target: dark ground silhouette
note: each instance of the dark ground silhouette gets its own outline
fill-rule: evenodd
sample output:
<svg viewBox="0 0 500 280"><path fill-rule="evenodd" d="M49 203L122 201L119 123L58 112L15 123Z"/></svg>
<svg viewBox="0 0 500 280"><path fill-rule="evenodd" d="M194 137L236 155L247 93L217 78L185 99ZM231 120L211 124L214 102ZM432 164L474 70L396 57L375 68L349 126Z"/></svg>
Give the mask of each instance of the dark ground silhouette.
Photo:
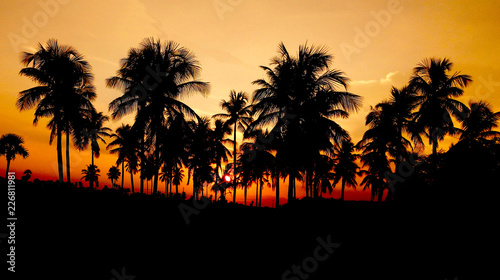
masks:
<svg viewBox="0 0 500 280"><path fill-rule="evenodd" d="M144 279L307 279L292 275L282 278L283 273L312 256L320 238L324 240L330 235L331 241L342 244L324 261L318 261L318 268L306 275L310 279L455 279L469 279L470 273L480 273L484 268L472 263L482 258L482 250L487 249L497 215L480 203L457 204L458 199L452 202L414 201L395 201L382 203L303 199L284 206L280 209L259 208L228 204L211 204L196 215L190 216L190 224L186 224L178 208L179 203L193 205L189 201L150 197L145 195L128 196L117 190L91 190L70 185L42 182L34 183L17 181L16 208L18 218L16 232L16 276L30 275L32 279L114 279L113 269L120 275L124 266L126 275L134 275L136 280ZM237 235L238 242L229 237Z"/></svg>

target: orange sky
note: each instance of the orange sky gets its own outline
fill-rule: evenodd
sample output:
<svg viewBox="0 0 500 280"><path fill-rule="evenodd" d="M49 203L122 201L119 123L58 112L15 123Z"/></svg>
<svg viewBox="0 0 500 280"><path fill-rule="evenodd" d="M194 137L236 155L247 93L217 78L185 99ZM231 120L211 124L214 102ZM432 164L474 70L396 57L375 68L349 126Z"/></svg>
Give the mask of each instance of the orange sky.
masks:
<svg viewBox="0 0 500 280"><path fill-rule="evenodd" d="M364 119L371 106L388 97L390 86L401 87L407 82L413 67L425 57L449 57L455 64L454 70L471 75L474 82L466 91L461 101L485 99L491 103L495 111L500 111L500 84L499 23L500 1L422 1L414 0L388 1L293 1L197 0L173 1L133 0L111 1L42 0L38 1L1 1L0 6L0 59L0 134L15 133L24 137L31 156L27 159L16 159L10 167L19 173L28 168L32 170L35 177L56 179L57 170L56 147L48 145L49 131L45 128L46 120L42 120L36 128L32 125L33 111L19 112L14 105L18 92L35 85L27 79L18 75L20 68L20 52L33 50L39 42L45 44L49 38L57 38L61 44L72 45L83 54L93 67L98 97L95 103L97 109L106 113L109 102L120 95L119 91L105 88L104 80L115 74L121 58L125 57L129 48L138 46L143 38L151 36L165 40L173 40L190 49L196 54L203 68L201 79L211 83L212 89L208 97L195 96L185 100L200 115L210 116L220 111L219 102L227 97L231 89L253 92L252 80L265 77L258 65L266 65L275 54L279 42L283 41L292 53L296 52L299 44L306 43L326 46L335 57L333 67L343 70L351 80L350 91L364 97L363 109L346 120L339 121L351 134L354 141L358 141L366 129ZM77 153L73 148L71 155L71 170L73 181L81 177L81 171L90 161L90 151ZM105 151L95 163L101 168L101 185L108 184L105 174L116 158ZM125 122L131 123L131 116L107 124L113 129ZM354 199L370 197L368 193L359 191L345 196ZM450 138L440 145L446 149L455 139ZM0 172L5 169L5 162L0 158ZM273 196L272 191L266 191L264 196ZM281 196L287 196L284 187ZM339 197L338 188L333 197ZM190 194L191 186L185 189ZM244 193L238 190L238 197Z"/></svg>

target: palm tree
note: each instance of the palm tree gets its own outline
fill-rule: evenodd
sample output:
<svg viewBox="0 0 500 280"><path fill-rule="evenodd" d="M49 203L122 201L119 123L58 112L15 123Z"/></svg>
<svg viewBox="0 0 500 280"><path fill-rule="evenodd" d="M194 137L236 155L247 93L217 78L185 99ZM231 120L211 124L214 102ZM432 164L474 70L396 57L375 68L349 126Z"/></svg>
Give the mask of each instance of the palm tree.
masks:
<svg viewBox="0 0 500 280"><path fill-rule="evenodd" d="M201 69L193 53L174 42L169 41L164 44L151 38L143 40L140 47L130 49L128 56L123 60L116 76L107 79L107 86L120 89L124 91L123 95L115 99L109 104L109 108L112 112L112 118L117 119L136 110L136 127L140 128L141 134L139 139L145 138L152 144L151 151L154 156L154 162L158 163L161 157L159 136L168 119L174 115L181 113L188 117L195 118L199 117L190 107L178 100L195 92L204 94L208 93L209 87L207 83L197 80ZM157 189L159 164L155 165L154 193ZM144 145L141 145L141 163L144 157Z"/></svg>
<svg viewBox="0 0 500 280"><path fill-rule="evenodd" d="M493 112L490 104L483 101L476 102L470 101L469 104L469 110L464 114L464 118L462 120L462 126L460 140L468 142L473 141L485 142L490 139L500 137L500 132L492 130L499 126L500 116L500 112Z"/></svg>
<svg viewBox="0 0 500 280"><path fill-rule="evenodd" d="M346 186L355 188L357 185L356 177L361 174L358 166L356 162L359 159L360 155L354 153L356 148L350 140L343 140L340 146L335 147L335 156L336 164L334 170L334 187L340 180L342 183L341 195L340 200L344 200L344 192Z"/></svg>
<svg viewBox="0 0 500 280"><path fill-rule="evenodd" d="M229 144L233 142L233 141L229 139L225 139L225 135L231 134L231 127L224 122L220 119L215 119L215 124L212 135L214 143L214 159L216 162L215 177L216 175L215 182L217 186L221 183L221 179L219 174L222 170L222 162L227 162L231 154L229 150L224 144ZM218 188L215 188L215 201L217 201L217 194Z"/></svg>
<svg viewBox="0 0 500 280"><path fill-rule="evenodd" d="M225 119L226 126L233 126L233 168L234 172L233 172L235 179L237 175L236 171L238 167L237 164L237 141L236 139L238 130L242 132L244 131L251 121L251 107L247 105L248 101L247 93L243 92L237 92L233 90L230 92L230 96L229 100L222 100L220 104L221 108L227 112L225 113L217 114L212 117L217 118ZM233 204L236 200L236 181L234 181L233 186Z"/></svg>
<svg viewBox="0 0 500 280"><path fill-rule="evenodd" d="M198 200L198 193L204 183L208 183L214 180L214 171L212 165L214 163L214 142L212 137L213 132L210 128L210 119L204 117L197 121L199 122L190 121L191 130L188 138L189 140L188 146L189 154L188 164L187 166L189 170L188 177L188 183L192 174L193 180L193 199Z"/></svg>
<svg viewBox="0 0 500 280"><path fill-rule="evenodd" d="M357 111L361 103L361 97L346 91L348 79L341 70L330 69L330 65L333 59L324 48L300 46L297 57L292 57L281 42L279 49L279 55L272 59L271 67L261 66L268 76L268 80L260 79L252 82L261 87L254 92L253 99L253 112L257 119L250 127L256 129L272 124L272 144L276 149L277 166L282 166L281 171L275 173L278 177L277 191L279 194L279 174L289 175L289 183L288 196L289 200L294 197L295 181L301 169L311 165L309 161L317 154L331 152L334 142L340 143L341 140L349 138L348 132L331 119L335 117L347 118L350 112ZM276 202L279 207L279 196Z"/></svg>
<svg viewBox="0 0 500 280"><path fill-rule="evenodd" d="M425 59L414 68L412 76L410 80L410 86L418 95L418 103L419 107L414 120L424 128L424 134L429 138L429 144L432 144L432 155L436 154L439 141L443 139L446 134L457 134L451 116L458 118L466 109L466 105L452 98L460 97L463 93L463 90L472 80L470 76L456 72L451 75L449 73L453 65L449 59L440 59L432 58L430 59Z"/></svg>
<svg viewBox="0 0 500 280"><path fill-rule="evenodd" d="M81 137L78 142L80 149L84 149L86 147L90 144L91 148L91 165L95 165L94 162L94 158L100 158L100 152L99 141L105 144L107 144L103 137L105 136L110 137L111 135L109 132L113 131L109 127L104 127L104 123L110 119L101 112L97 113L95 110L90 113L88 117L84 119L84 128L82 131ZM91 187L92 188L93 181L90 181Z"/></svg>
<svg viewBox="0 0 500 280"><path fill-rule="evenodd" d="M24 141L22 137L15 134L9 134L4 134L0 139L0 156L5 156L7 161L5 177L7 180L10 166L10 162L16 158L16 155L20 155L24 158L26 158L30 155L24 146Z"/></svg>
<svg viewBox="0 0 500 280"><path fill-rule="evenodd" d="M89 187L92 188L93 188L94 181L97 188L99 186L99 182L98 179L100 175L100 169L95 165L87 165L87 167L86 169L82 169L82 173L84 176L80 179L84 179L84 180L89 182Z"/></svg>
<svg viewBox="0 0 500 280"><path fill-rule="evenodd" d="M63 182L62 133L66 132L67 179L70 183L69 164L69 136L71 132L75 132L73 126L80 119L84 112L93 109L91 101L95 99L95 90L92 84L93 77L90 66L80 53L70 46L59 45L56 40L50 39L45 47L40 43L35 53L23 52L21 63L26 67L21 70L20 74L29 78L40 85L20 92L16 105L21 111L36 107L33 124L36 126L40 117L52 117L48 126L51 130L49 144L56 136L59 181Z"/></svg>
<svg viewBox="0 0 500 280"><path fill-rule="evenodd" d="M173 170L172 181L172 183L175 187L175 191L177 195L179 193L178 188L178 186L182 183L184 176L184 171L183 169L179 167L175 167Z"/></svg>
<svg viewBox="0 0 500 280"><path fill-rule="evenodd" d="M129 125L123 125L116 129L116 133L111 135L114 140L109 143L106 148L111 149L110 152L112 154L118 153L118 158L116 162L117 165L122 164L122 169L121 173L123 174L122 178L121 187L123 190L124 184L125 164L129 164L133 167L128 171L133 172L136 168L138 159L137 158L137 153L139 145L137 138L137 134L135 130ZM131 172L131 184L133 187L133 175Z"/></svg>
<svg viewBox="0 0 500 280"><path fill-rule="evenodd" d="M108 178L109 180L110 178L113 187L115 186L114 181L117 180L118 180L121 175L121 173L117 166L112 166L109 170L107 174Z"/></svg>
<svg viewBox="0 0 500 280"><path fill-rule="evenodd" d="M23 173L24 175L22 177L22 181L26 181L25 182L29 181L30 177L31 179L32 171L30 169L26 169Z"/></svg>

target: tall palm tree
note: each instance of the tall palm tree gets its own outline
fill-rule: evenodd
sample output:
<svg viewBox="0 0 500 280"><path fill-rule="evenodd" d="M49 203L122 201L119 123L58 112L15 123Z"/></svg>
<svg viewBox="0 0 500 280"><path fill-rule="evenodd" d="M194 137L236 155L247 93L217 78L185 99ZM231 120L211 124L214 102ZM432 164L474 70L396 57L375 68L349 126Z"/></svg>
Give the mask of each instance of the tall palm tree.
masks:
<svg viewBox="0 0 500 280"><path fill-rule="evenodd" d="M462 120L462 126L460 140L463 141L478 141L483 142L489 139L500 137L500 132L492 130L499 126L500 118L500 112L493 112L490 104L483 101L476 102L470 101L469 106L470 109L464 114L464 118Z"/></svg>
<svg viewBox="0 0 500 280"><path fill-rule="evenodd" d="M62 133L66 132L67 179L70 183L69 162L69 138L71 131L75 132L73 126L80 119L84 112L93 109L91 102L96 96L94 87L92 83L93 77L90 66L80 53L70 46L60 45L53 39L49 39L46 46L39 44L38 49L33 53L23 52L21 63L26 67L19 71L21 75L29 78L40 85L20 92L16 105L21 111L36 107L33 124L36 125L40 117L51 117L48 127L51 131L49 144L56 136L59 181L63 182Z"/></svg>
<svg viewBox="0 0 500 280"><path fill-rule="evenodd" d="M246 127L250 124L251 120L251 107L246 104L249 104L247 94L244 92L237 92L233 90L230 92L230 96L229 100L222 100L220 104L221 108L227 112L223 113L214 115L215 118L220 118L225 119L227 126L233 126L233 171L234 177L237 177L236 171L238 167L237 164L237 141L236 139L238 130L242 132L245 131ZM234 179L233 188L233 204L236 200L236 182Z"/></svg>
<svg viewBox="0 0 500 280"><path fill-rule="evenodd" d="M95 165L87 165L87 167L86 169L82 169L82 173L84 176L80 179L84 179L84 180L89 182L89 187L92 188L93 188L93 184L94 182L97 188L99 186L99 182L98 179L100 175L100 169Z"/></svg>
<svg viewBox="0 0 500 280"><path fill-rule="evenodd" d="M110 178L112 185L113 188L115 186L114 181L119 179L121 175L121 173L118 167L114 166L112 166L109 170L107 174L109 180Z"/></svg>
<svg viewBox="0 0 500 280"><path fill-rule="evenodd" d="M195 92L205 94L209 92L209 84L197 80L201 70L198 62L192 52L172 41L162 43L151 38L146 38L139 47L130 49L128 56L123 60L116 76L107 79L107 86L120 89L124 91L123 95L115 99L109 104L109 108L112 112L112 118L116 119L134 111L136 112L136 125L151 144L155 162L158 163L160 158L160 146L159 135L168 118L179 113L191 118L198 118L196 114L190 107L178 100ZM157 190L159 164L156 165L155 170L153 191ZM143 160L144 149L142 146L141 156Z"/></svg>
<svg viewBox="0 0 500 280"><path fill-rule="evenodd" d="M332 152L333 142L339 143L343 139L349 139L349 134L332 119L336 117L347 118L351 112L357 111L362 102L360 96L346 92L348 79L343 72L330 68L333 57L327 53L325 48L310 47L306 45L300 46L297 57L291 56L282 42L279 47L279 55L272 59L271 67L261 66L269 80L261 79L252 82L261 87L254 92L253 99L253 112L257 119L251 126L252 129L272 125L273 143L281 142L276 148L277 165L283 164L283 171L289 178L288 199L292 199L294 195L295 181L301 169L305 168L306 160L311 160L315 154ZM279 196L276 199L278 207Z"/></svg>
<svg viewBox="0 0 500 280"><path fill-rule="evenodd" d="M220 119L215 119L213 133L212 137L215 145L214 149L216 165L216 184L219 184L221 180L219 173L222 171L222 162L227 162L231 154L229 150L225 145L230 144L234 141L225 138L226 135L231 134L231 127L224 122Z"/></svg>
<svg viewBox="0 0 500 280"><path fill-rule="evenodd" d="M4 134L0 139L0 156L5 156L7 161L5 177L7 180L10 166L10 162L16 158L16 154L21 156L26 159L29 155L27 150L24 146L24 141L22 137L15 134L9 134Z"/></svg>
<svg viewBox="0 0 500 280"><path fill-rule="evenodd" d="M458 118L466 109L466 105L454 99L463 95L463 88L467 87L472 81L470 76L456 72L450 75L453 64L448 58L442 59L430 58L432 59L425 59L414 68L412 76L410 80L410 87L418 93L418 110L415 117L416 122L420 124L424 129L424 134L428 137L429 142L432 146L432 155L436 154L439 141L443 139L446 134L457 134L451 116Z"/></svg>
<svg viewBox="0 0 500 280"><path fill-rule="evenodd" d="M340 180L342 185L340 200L344 200L344 192L346 186L356 188L357 184L356 177L361 174L358 166L356 162L359 159L360 155L354 153L355 151L355 147L353 143L349 140L343 140L340 146L335 146L335 156L336 164L334 170L334 187Z"/></svg>

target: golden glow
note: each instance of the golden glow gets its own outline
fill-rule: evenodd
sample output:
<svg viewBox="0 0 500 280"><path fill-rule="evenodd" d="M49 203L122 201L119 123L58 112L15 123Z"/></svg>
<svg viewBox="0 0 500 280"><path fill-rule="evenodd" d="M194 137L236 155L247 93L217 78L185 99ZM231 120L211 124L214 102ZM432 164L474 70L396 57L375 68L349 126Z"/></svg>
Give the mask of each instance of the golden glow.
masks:
<svg viewBox="0 0 500 280"><path fill-rule="evenodd" d="M211 93L208 97L194 96L184 100L201 116L210 116L221 111L219 105L220 99L226 99L231 89L253 92L252 80L265 77L258 65L268 65L281 40L293 54L302 43L327 46L335 58L333 67L343 70L351 80L349 91L364 96L363 110L340 122L351 134L356 143L365 131L364 118L372 106L388 97L391 86L401 87L407 82L413 67L425 57L448 57L455 63L454 70L471 75L474 81L460 100L465 103L470 99L484 99L491 103L495 111L500 111L500 56L498 49L500 42L498 20L500 5L497 1L432 1L403 0L363 1L244 1L154 1L150 0L94 1L43 0L39 1L6 1L2 2L0 32L3 38L0 48L2 65L0 69L0 134L15 133L24 137L31 156L27 159L16 159L11 166L13 171L21 172L28 168L33 171L33 178L56 179L56 147L48 145L49 132L45 127L47 120L42 120L36 128L32 125L33 111L20 112L14 107L17 93L34 85L31 81L18 75L20 68L20 52L33 50L39 43L45 44L49 38L56 38L62 44L72 45L83 54L93 67L98 97L95 103L97 110L106 113L109 102L120 95L119 91L105 88L105 79L115 74L120 61L131 47L137 47L144 37L152 36L164 40L173 40L193 51L203 66L202 79L211 83ZM71 148L71 171L73 182L81 177L81 171L91 160L89 151L79 152ZM117 158L107 153L102 144L102 156L95 161L101 170L101 185L111 185L105 174ZM128 116L107 124L114 130L122 123L131 123L134 117ZM456 140L449 136L439 147L445 149ZM273 197L273 191L266 189L262 197ZM0 164L0 175L6 167L2 157ZM297 194L304 192L297 183ZM242 201L242 191L238 191L238 200ZM189 196L192 187L185 187ZM356 197L367 194L357 191ZM129 185L129 176L124 181Z"/></svg>

